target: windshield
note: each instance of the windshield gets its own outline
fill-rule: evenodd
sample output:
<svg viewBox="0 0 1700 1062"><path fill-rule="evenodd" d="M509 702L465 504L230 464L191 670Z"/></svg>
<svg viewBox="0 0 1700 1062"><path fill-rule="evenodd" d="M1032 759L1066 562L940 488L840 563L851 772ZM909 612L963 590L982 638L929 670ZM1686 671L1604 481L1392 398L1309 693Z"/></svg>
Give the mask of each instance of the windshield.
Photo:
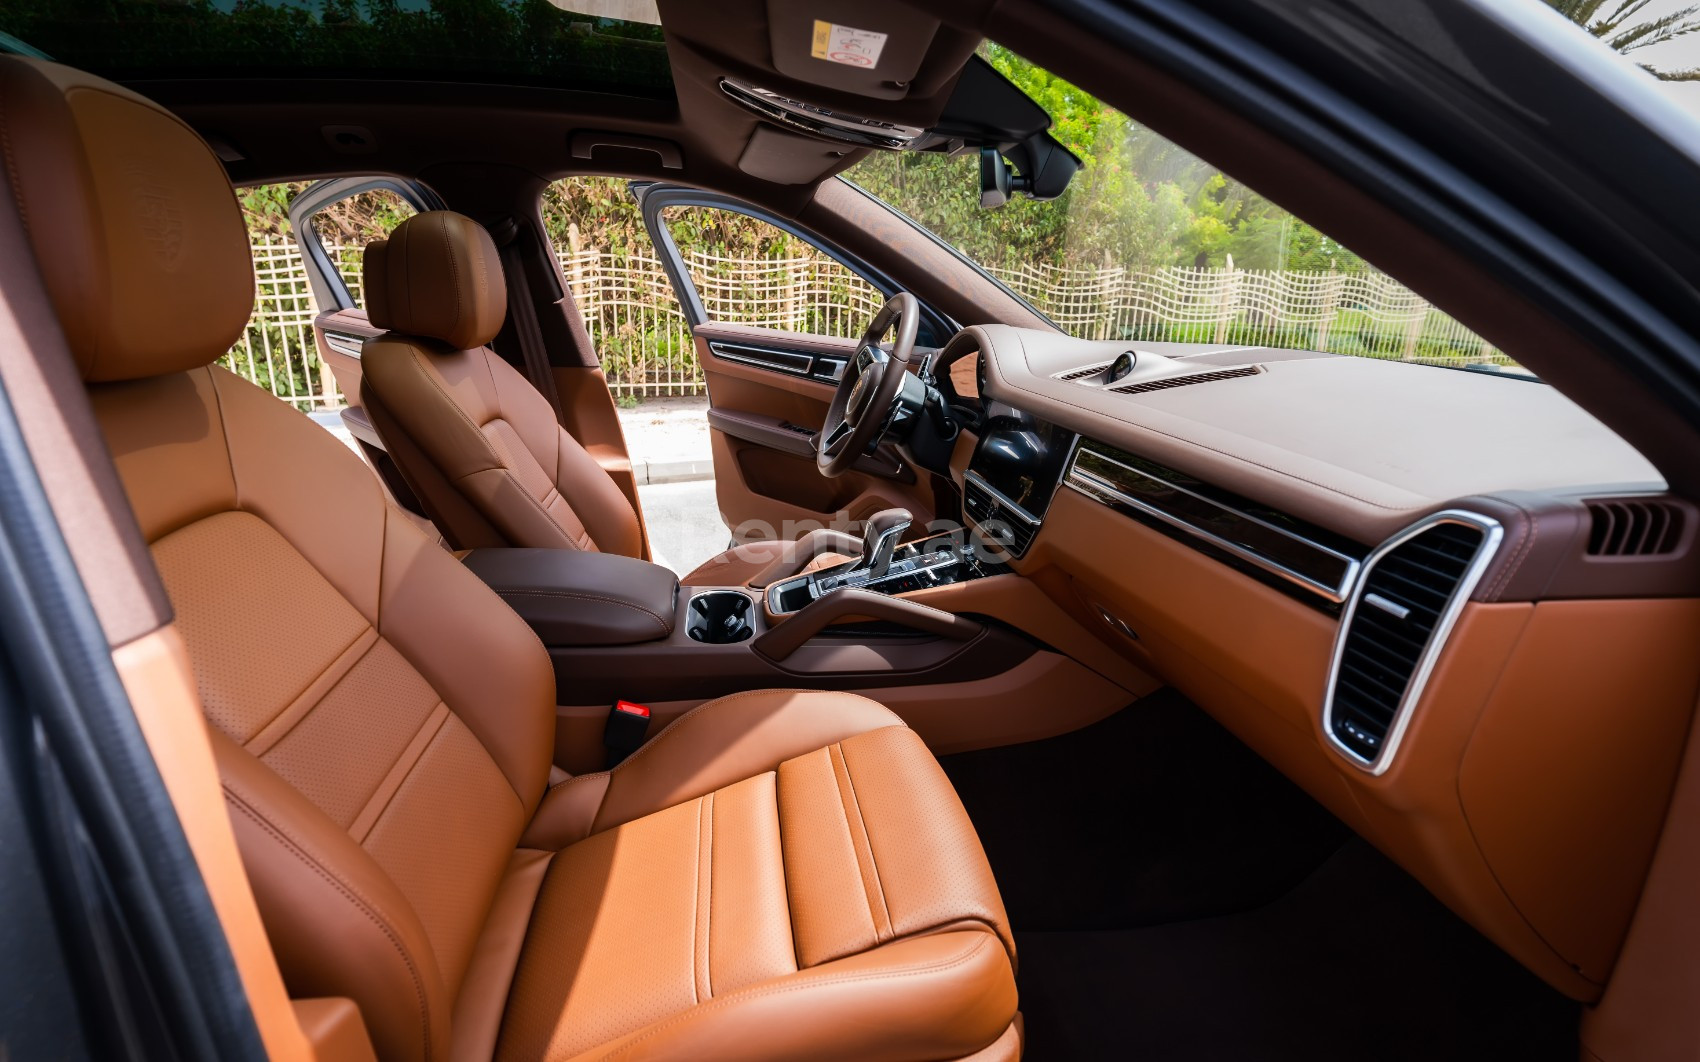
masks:
<svg viewBox="0 0 1700 1062"><path fill-rule="evenodd" d="M850 179L946 241L1071 335L1087 339L1292 348L1526 375L1507 356L1348 249L1228 175L1083 91L999 46L987 44L981 54L1052 115L1052 134L1084 160L1082 169L1062 196L1044 203L1019 195L997 210L978 206L978 158L919 152L875 152L847 172Z"/></svg>

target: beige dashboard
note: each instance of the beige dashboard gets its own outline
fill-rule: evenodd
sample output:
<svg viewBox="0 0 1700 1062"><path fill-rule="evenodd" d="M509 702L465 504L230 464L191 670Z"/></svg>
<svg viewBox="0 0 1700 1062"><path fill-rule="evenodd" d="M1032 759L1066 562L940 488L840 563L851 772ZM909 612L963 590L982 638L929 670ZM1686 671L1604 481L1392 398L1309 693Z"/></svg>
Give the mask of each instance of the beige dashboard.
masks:
<svg viewBox="0 0 1700 1062"><path fill-rule="evenodd" d="M1176 686L1540 977L1577 999L1595 1000L1615 961L1656 844L1700 686L1700 572L1694 543L1700 510L1663 492L1657 473L1639 455L1546 385L1412 366L1261 350L1220 350L1212 360L1154 358L1119 391L1081 375L1129 348L998 326L970 329L946 350L978 349L984 437L998 432L999 418L1052 425L1050 437L1074 440L1029 546L1011 565L1120 657ZM1407 680L1385 694L1389 727L1356 738L1348 725L1360 685ZM977 465L985 446L959 444L951 471L970 496L988 489ZM1433 556L1441 588L1407 585L1411 560ZM1408 634L1408 655L1379 656ZM1353 896L1339 897L1342 916L1353 917Z"/></svg>

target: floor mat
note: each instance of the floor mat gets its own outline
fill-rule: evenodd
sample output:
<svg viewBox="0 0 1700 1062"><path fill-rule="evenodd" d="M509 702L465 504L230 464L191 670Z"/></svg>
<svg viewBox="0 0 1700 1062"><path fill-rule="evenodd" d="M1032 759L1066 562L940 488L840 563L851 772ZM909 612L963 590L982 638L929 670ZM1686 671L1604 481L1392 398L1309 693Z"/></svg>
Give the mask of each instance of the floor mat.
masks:
<svg viewBox="0 0 1700 1062"><path fill-rule="evenodd" d="M1460 921L1410 877L1364 842L1354 839L1291 893L1255 912L1126 930L1018 932L1019 982L1030 1060L1138 1059L1142 1062L1226 1060L1424 1060L1575 1060L1577 1009Z"/></svg>
<svg viewBox="0 0 1700 1062"><path fill-rule="evenodd" d="M1524 970L1177 691L1164 690L1093 726L1047 741L949 756L941 760L979 830L1017 932L1021 1000L1031 1060L1348 1060L1368 1062L1576 1059L1578 1008Z"/></svg>
<svg viewBox="0 0 1700 1062"><path fill-rule="evenodd" d="M1044 741L941 757L941 762L977 826L1014 925L1025 930L1124 928L1250 909L1268 903L1302 881L1352 834L1344 825L1178 692L1167 688L1092 726Z"/></svg>

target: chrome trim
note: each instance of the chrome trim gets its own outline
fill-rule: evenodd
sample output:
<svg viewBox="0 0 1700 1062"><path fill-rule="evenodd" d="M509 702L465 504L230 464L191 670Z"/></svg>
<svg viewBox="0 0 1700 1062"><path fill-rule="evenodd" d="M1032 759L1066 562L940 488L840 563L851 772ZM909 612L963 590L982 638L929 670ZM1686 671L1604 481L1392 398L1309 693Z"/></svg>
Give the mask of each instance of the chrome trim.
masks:
<svg viewBox="0 0 1700 1062"><path fill-rule="evenodd" d="M1328 670L1321 717L1323 731L1330 744L1352 765L1377 777L1388 769L1454 624L1494 556L1504 536L1503 527L1492 518L1464 510L1442 510L1413 523L1377 547L1364 559L1356 589L1344 606ZM1333 698L1347 638L1359 603L1371 596L1363 593L1369 571L1388 553L1430 528L1443 523L1457 523L1483 531L1482 541L1442 610L1394 713L1388 732L1375 759L1366 759L1339 740L1332 729Z"/></svg>
<svg viewBox="0 0 1700 1062"><path fill-rule="evenodd" d="M362 353L363 341L357 337L326 331L324 335L325 342L328 347L337 352L356 359L360 358Z"/></svg>
<svg viewBox="0 0 1700 1062"><path fill-rule="evenodd" d="M711 340L708 345L712 353L723 359L790 375L809 377L813 370L814 356L771 348ZM782 359L788 357L802 359L805 365L799 368L786 364Z"/></svg>
<svg viewBox="0 0 1700 1062"><path fill-rule="evenodd" d="M1361 564L1358 559L1299 535L1252 515L1125 464L1084 445L1079 449L1135 475L1197 499L1223 511L1254 523L1319 552L1341 559L1346 565L1338 585L1332 586L1295 571L1253 550L1212 533L1143 500L1123 493L1115 485L1088 471L1071 464L1065 483L1073 489L1103 504L1117 503L1126 505L1197 537L1266 572L1300 586L1336 603L1343 602L1357 579Z"/></svg>
<svg viewBox="0 0 1700 1062"><path fill-rule="evenodd" d="M1399 620L1405 620L1410 614L1410 609L1375 593L1367 593L1362 597L1365 604L1372 605L1390 614Z"/></svg>
<svg viewBox="0 0 1700 1062"><path fill-rule="evenodd" d="M985 480L983 476L969 469L964 475L964 483L971 482L989 494L1005 508L1024 522L1036 528L1040 526L1042 520L1027 511Z"/></svg>
<svg viewBox="0 0 1700 1062"><path fill-rule="evenodd" d="M837 112L785 96L773 91L724 77L720 82L720 88L731 99L759 115L814 135L856 145L897 149L907 147L926 132L924 128L885 122Z"/></svg>
<svg viewBox="0 0 1700 1062"><path fill-rule="evenodd" d="M804 582L811 590L811 602L834 590L848 586L868 589L879 593L878 583L934 571L966 562L960 550L946 559L899 572L895 577L889 574L877 578L856 579L868 570L852 571L834 577L831 569L794 576L769 585L764 596L767 611L773 616L787 616L801 610L782 611L777 601L781 590L795 583ZM832 579L839 580L825 586Z"/></svg>

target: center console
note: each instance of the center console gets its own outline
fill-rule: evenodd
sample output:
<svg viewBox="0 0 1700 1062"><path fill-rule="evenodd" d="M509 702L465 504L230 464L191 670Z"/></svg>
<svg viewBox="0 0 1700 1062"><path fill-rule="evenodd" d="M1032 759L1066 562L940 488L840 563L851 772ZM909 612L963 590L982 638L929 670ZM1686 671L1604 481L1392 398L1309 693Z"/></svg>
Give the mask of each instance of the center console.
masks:
<svg viewBox="0 0 1700 1062"><path fill-rule="evenodd" d="M908 513L894 509L870 519L859 560L769 584L764 602L769 617L791 616L834 591L851 588L895 596L1007 572L1006 561L1023 556L1035 538L1076 443L1076 434L1012 409L996 409L990 417L964 477L964 528L897 545L909 523Z"/></svg>
<svg viewBox="0 0 1700 1062"><path fill-rule="evenodd" d="M602 733L611 704L621 699L650 706L654 732L702 700L752 689L800 687L905 694L911 711L924 712L947 731L953 706L980 703L991 678L1014 673L1043 648L1002 619L930 607L907 595L1007 573L1006 562L1025 553L1036 535L1075 442L1074 435L1010 410L991 417L964 478L964 526L903 543L911 518L904 510L889 510L871 519L861 541L823 531L800 541L749 587L681 587L673 573L649 562L602 553L563 550L483 549L466 554L465 565L501 595L537 632L555 664L558 706L555 762L571 772L597 770L603 764ZM846 554L860 547L860 557L822 570L807 570L822 553Z"/></svg>
<svg viewBox="0 0 1700 1062"><path fill-rule="evenodd" d="M829 593L846 588L896 595L977 578L1003 570L1002 565L988 556L981 556L964 531L958 530L893 547L884 569L859 561L773 583L767 589L765 603L769 616L780 617L796 613Z"/></svg>
<svg viewBox="0 0 1700 1062"><path fill-rule="evenodd" d="M964 476L964 523L985 539L999 543L1012 559L1024 555L1038 532L1079 438L1075 433L1012 408L992 405L983 432Z"/></svg>

